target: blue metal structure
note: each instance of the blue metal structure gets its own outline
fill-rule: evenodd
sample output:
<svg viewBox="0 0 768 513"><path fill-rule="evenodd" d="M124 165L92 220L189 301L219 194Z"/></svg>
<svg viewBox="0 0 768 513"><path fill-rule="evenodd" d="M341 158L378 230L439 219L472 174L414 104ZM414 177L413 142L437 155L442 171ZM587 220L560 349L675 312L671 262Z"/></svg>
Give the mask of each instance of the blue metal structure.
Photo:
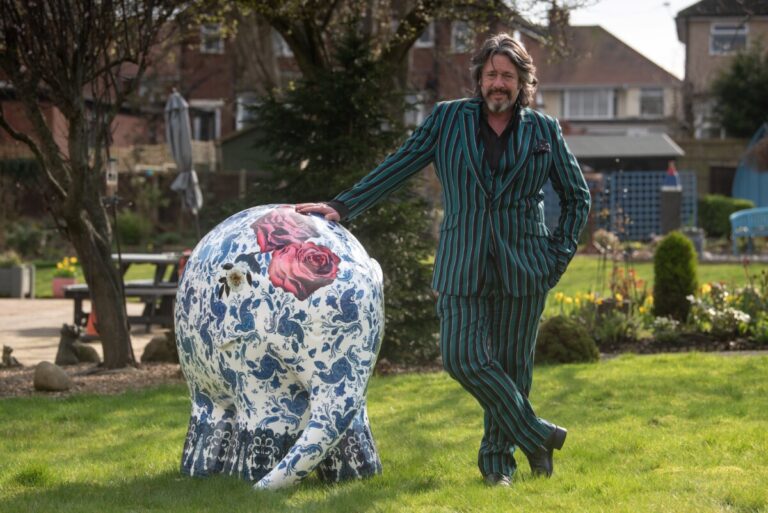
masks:
<svg viewBox="0 0 768 513"><path fill-rule="evenodd" d="M742 237L748 239L748 245L751 246L753 237L758 236L768 236L768 207L762 207L758 208L746 209L732 213L729 217L731 226L733 254L738 254L738 238Z"/></svg>
<svg viewBox="0 0 768 513"><path fill-rule="evenodd" d="M660 203L661 189L667 175L666 171L618 171L604 174L604 188L602 192L592 194L592 215L599 216L596 226L610 230L619 235L622 240L649 240L653 235L661 233L660 212ZM679 171L678 173L683 192L681 215L683 225L697 226L697 186L696 173L689 171ZM545 196L545 218L547 226L551 229L556 228L560 211L559 199L549 181L542 190ZM608 214L604 219L598 215L606 209ZM620 229L626 218L627 222L624 230Z"/></svg>
<svg viewBox="0 0 768 513"><path fill-rule="evenodd" d="M754 202L756 207L768 207L768 169L756 169L755 164L749 158L750 150L760 141L765 137L768 137L768 123L764 123L755 134L747 148L745 156L741 159L735 175L732 190L732 196L736 198L748 199Z"/></svg>

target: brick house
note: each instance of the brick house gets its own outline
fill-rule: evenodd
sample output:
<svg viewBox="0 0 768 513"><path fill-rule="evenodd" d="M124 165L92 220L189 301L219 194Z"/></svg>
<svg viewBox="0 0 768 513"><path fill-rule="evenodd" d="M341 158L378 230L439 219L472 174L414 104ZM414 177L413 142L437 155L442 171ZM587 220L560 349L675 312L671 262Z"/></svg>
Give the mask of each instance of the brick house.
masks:
<svg viewBox="0 0 768 513"><path fill-rule="evenodd" d="M696 139L725 138L727 134L714 117L713 113L714 103L709 91L712 82L718 74L729 66L735 54L749 47L762 39L764 44L768 44L768 0L702 0L676 13L675 19L678 38L686 47L684 88L684 101L685 105L684 118L692 134Z"/></svg>

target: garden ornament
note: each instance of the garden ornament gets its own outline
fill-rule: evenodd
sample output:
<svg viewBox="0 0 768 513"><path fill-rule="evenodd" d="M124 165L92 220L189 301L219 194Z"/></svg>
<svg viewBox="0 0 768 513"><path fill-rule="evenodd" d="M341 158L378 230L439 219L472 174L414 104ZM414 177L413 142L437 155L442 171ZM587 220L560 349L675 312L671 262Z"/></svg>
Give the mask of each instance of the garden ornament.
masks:
<svg viewBox="0 0 768 513"><path fill-rule="evenodd" d="M381 465L369 427L365 395L384 331L383 286L381 268L346 229L321 217L298 214L288 205L257 206L233 215L208 233L191 254L180 280L175 311L176 339L181 367L189 386L192 402L191 418L183 450L181 471L189 476L232 474L253 482L256 489L275 489L294 484L317 468L320 479L331 482L380 474Z"/></svg>
<svg viewBox="0 0 768 513"><path fill-rule="evenodd" d="M16 358L12 356L13 348L9 346L4 345L2 353L2 367L12 368L19 367L23 366Z"/></svg>

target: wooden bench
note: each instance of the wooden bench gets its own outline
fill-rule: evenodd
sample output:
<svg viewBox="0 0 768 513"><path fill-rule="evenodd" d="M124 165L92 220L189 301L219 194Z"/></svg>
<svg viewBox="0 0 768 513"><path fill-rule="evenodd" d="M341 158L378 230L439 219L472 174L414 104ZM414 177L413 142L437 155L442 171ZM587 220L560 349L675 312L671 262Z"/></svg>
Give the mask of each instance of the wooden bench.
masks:
<svg viewBox="0 0 768 513"><path fill-rule="evenodd" d="M136 298L144 304L144 310L140 316L128 316L129 324L145 324L148 332L151 324L157 324L169 328L173 326L173 315L175 298L177 290L176 284L156 284L151 279L125 282L125 299ZM82 302L86 299L90 299L90 292L86 284L76 284L65 287L64 296L74 300L74 324L82 327L86 326L90 312L84 312Z"/></svg>
<svg viewBox="0 0 768 513"><path fill-rule="evenodd" d="M762 207L758 208L746 209L732 213L729 218L731 226L731 233L733 254L738 254L738 238L742 237L747 238L748 244L748 248L752 247L752 239L756 236L768 236L768 207Z"/></svg>

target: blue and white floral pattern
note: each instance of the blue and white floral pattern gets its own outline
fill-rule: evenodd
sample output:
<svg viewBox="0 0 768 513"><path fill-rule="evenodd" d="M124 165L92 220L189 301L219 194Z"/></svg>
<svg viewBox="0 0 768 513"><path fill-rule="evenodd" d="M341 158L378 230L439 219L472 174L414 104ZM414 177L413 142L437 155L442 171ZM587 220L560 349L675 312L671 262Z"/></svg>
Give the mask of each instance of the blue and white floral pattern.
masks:
<svg viewBox="0 0 768 513"><path fill-rule="evenodd" d="M384 319L382 272L377 262L369 257L357 240L341 226L320 217L297 214L289 205L272 205L250 208L225 220L202 239L187 261L179 286L175 314L177 345L182 369L189 385L192 402L191 418L182 456L181 472L198 477L218 473L234 474L255 483L254 487L273 489L293 484L317 468L320 478L331 481L372 476L381 473L381 465L369 427L365 394L383 335Z"/></svg>

